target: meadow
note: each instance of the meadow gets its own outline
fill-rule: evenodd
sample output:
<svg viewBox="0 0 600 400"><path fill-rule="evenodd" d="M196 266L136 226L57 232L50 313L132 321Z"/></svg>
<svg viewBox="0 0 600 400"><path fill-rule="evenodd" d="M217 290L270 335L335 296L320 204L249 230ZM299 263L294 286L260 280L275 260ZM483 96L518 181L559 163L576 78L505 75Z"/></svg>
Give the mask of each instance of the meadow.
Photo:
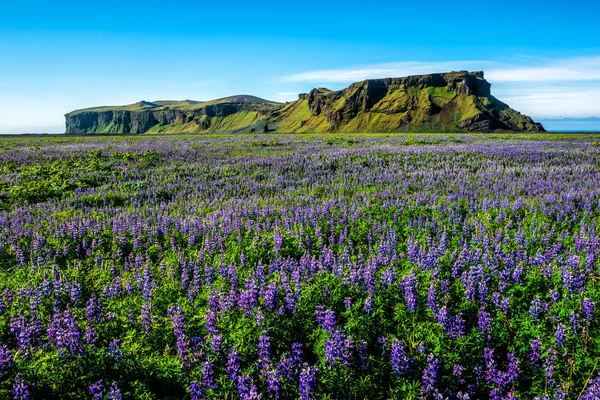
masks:
<svg viewBox="0 0 600 400"><path fill-rule="evenodd" d="M600 390L600 135L519 134L370 135L265 135L56 137L0 138L0 398L31 399L461 399L599 399Z"/></svg>

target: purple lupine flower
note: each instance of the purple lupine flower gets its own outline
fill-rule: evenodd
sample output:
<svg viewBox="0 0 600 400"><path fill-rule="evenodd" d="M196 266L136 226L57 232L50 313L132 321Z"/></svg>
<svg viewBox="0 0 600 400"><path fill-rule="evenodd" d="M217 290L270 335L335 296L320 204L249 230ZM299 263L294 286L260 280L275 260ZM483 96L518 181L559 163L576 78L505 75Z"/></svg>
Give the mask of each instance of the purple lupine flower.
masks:
<svg viewBox="0 0 600 400"><path fill-rule="evenodd" d="M503 385L503 375L501 371L497 368L495 359L494 358L494 350L490 348L484 348L484 358L486 370L485 371L485 376L487 384L490 385L494 384L497 385Z"/></svg>
<svg viewBox="0 0 600 400"><path fill-rule="evenodd" d="M592 319L594 315L594 306L595 306L594 302L588 299L589 298L584 298L582 307L584 316L587 322L588 321Z"/></svg>
<svg viewBox="0 0 600 400"><path fill-rule="evenodd" d="M205 326L209 334L216 334L218 333L218 329L216 324L217 322L217 313L211 310L206 311L205 320ZM177 308L173 308L174 311Z"/></svg>
<svg viewBox="0 0 600 400"><path fill-rule="evenodd" d="M142 298L144 302L149 302L152 298L153 292L156 286L156 284L153 278L152 272L149 266L146 266L143 273L142 282Z"/></svg>
<svg viewBox="0 0 600 400"><path fill-rule="evenodd" d="M70 298L74 306L77 307L81 298L82 289L81 288L81 284L77 282L75 282L70 285L70 289L69 294L70 294Z"/></svg>
<svg viewBox="0 0 600 400"><path fill-rule="evenodd" d="M300 399L305 400L316 399L315 391L317 387L318 383L318 379L317 375L318 371L315 367L308 366L308 364L305 364L304 368L301 370L300 375L299 385Z"/></svg>
<svg viewBox="0 0 600 400"><path fill-rule="evenodd" d="M222 335L218 334L213 334L215 335L210 335L210 346L211 350L215 353L217 353L221 351L221 347L223 340L223 339Z"/></svg>
<svg viewBox="0 0 600 400"><path fill-rule="evenodd" d="M194 336L190 339L190 343L191 357L194 360L198 360L203 359L204 355L204 345L205 343L203 337L195 336Z"/></svg>
<svg viewBox="0 0 600 400"><path fill-rule="evenodd" d="M457 379L457 383L461 385L465 384L466 381L463 377L464 371L464 367L460 364L454 364L453 367L453 374Z"/></svg>
<svg viewBox="0 0 600 400"><path fill-rule="evenodd" d="M262 326L265 318L265 316L262 310L260 309L259 308L256 312L256 316L255 314L257 326Z"/></svg>
<svg viewBox="0 0 600 400"><path fill-rule="evenodd" d="M416 276L413 269L411 270L408 276L404 278L400 284L404 291L406 304L408 311L415 311L417 307L417 281Z"/></svg>
<svg viewBox="0 0 600 400"><path fill-rule="evenodd" d="M86 344L95 344L97 340L97 332L95 327L85 327Z"/></svg>
<svg viewBox="0 0 600 400"><path fill-rule="evenodd" d="M278 296L279 294L278 289L277 282L273 282L268 285L262 291L262 296L266 309L272 311L277 309L278 305Z"/></svg>
<svg viewBox="0 0 600 400"><path fill-rule="evenodd" d="M319 326L329 332L335 331L336 327L336 320L335 313L331 310L326 309L322 306L317 306L315 313L316 313L316 321Z"/></svg>
<svg viewBox="0 0 600 400"><path fill-rule="evenodd" d="M118 339L115 339L110 342L107 348L107 351L110 359L113 363L117 363L121 360L122 356L122 352L120 346L120 342L122 342Z"/></svg>
<svg viewBox="0 0 600 400"><path fill-rule="evenodd" d="M392 369L398 378L406 373L407 373L410 368L410 359L406 355L405 349L402 343L398 339L392 340L390 358Z"/></svg>
<svg viewBox="0 0 600 400"><path fill-rule="evenodd" d="M185 330L185 316L182 309L178 304L169 308L169 312L173 325L174 334L176 341L177 352L180 361L185 368L190 367L189 345L187 337Z"/></svg>
<svg viewBox="0 0 600 400"><path fill-rule="evenodd" d="M423 372L422 379L422 391L424 394L431 395L436 391L437 379L438 372L439 366L439 360L431 352L427 358L427 365Z"/></svg>
<svg viewBox="0 0 600 400"><path fill-rule="evenodd" d="M352 354L353 342L349 339L346 336L340 329L328 333L328 337L324 345L326 363L330 368L337 362L341 362L344 366L349 366Z"/></svg>
<svg viewBox="0 0 600 400"><path fill-rule="evenodd" d="M483 309L482 308L479 312L478 319L478 330L480 330L483 334L485 336L492 326L492 319L489 313Z"/></svg>
<svg viewBox="0 0 600 400"><path fill-rule="evenodd" d="M247 375L243 375L238 378L237 385L237 390L241 400L254 400L260 398L258 394L258 390L251 377Z"/></svg>
<svg viewBox="0 0 600 400"><path fill-rule="evenodd" d="M93 400L103 400L104 398L104 389L105 391L104 383L102 379L101 379L89 386L89 392L92 396Z"/></svg>
<svg viewBox="0 0 600 400"><path fill-rule="evenodd" d="M344 334L344 338L342 348L341 361L342 365L347 366L345 367L351 368L352 366L352 362L353 352L355 347L354 342L352 339L345 335Z"/></svg>
<svg viewBox="0 0 600 400"><path fill-rule="evenodd" d="M529 358L532 363L536 363L541 359L541 355L542 343L538 338L532 340L530 345L530 349Z"/></svg>
<svg viewBox="0 0 600 400"><path fill-rule="evenodd" d="M508 368L505 374L504 379L504 385L506 386L509 384L518 380L520 371L520 363L515 353L510 351L507 355L508 363Z"/></svg>
<svg viewBox="0 0 600 400"><path fill-rule="evenodd" d="M595 378L590 380L587 385L585 393L580 397L580 400L596 400L600 399L600 375Z"/></svg>
<svg viewBox="0 0 600 400"><path fill-rule="evenodd" d="M364 306L364 310L367 315L371 315L372 306L373 302L372 303L372 298L370 295L365 299Z"/></svg>
<svg viewBox="0 0 600 400"><path fill-rule="evenodd" d="M270 369L263 374L266 376L267 391L273 398L278 399L281 388L281 376L276 369Z"/></svg>
<svg viewBox="0 0 600 400"><path fill-rule="evenodd" d="M143 331L146 336L149 334L151 326L152 316L151 318L152 305L150 304L143 304L141 310L141 323Z"/></svg>
<svg viewBox="0 0 600 400"><path fill-rule="evenodd" d="M565 346L566 336L566 326L563 324L558 324L556 328L555 335L554 334L555 342L557 347L563 347Z"/></svg>
<svg viewBox="0 0 600 400"><path fill-rule="evenodd" d="M293 343L292 345L291 354L291 358L294 364L295 365L299 365L302 361L304 357L304 347L302 343Z"/></svg>
<svg viewBox="0 0 600 400"><path fill-rule="evenodd" d="M31 398L28 385L25 382L20 374L17 374L15 378L15 382L13 385L13 393L15 400L30 400Z"/></svg>
<svg viewBox="0 0 600 400"><path fill-rule="evenodd" d="M190 390L191 400L204 400L205 398L205 393L203 388L200 382L191 382L190 385Z"/></svg>
<svg viewBox="0 0 600 400"><path fill-rule="evenodd" d="M229 378L232 382L236 382L240 374L240 358L238 352L233 350L228 354L227 365L227 373Z"/></svg>
<svg viewBox="0 0 600 400"><path fill-rule="evenodd" d="M460 312L459 314L458 314L454 317L450 326L449 333L450 337L454 338L458 338L463 336L465 335L466 323Z"/></svg>
<svg viewBox="0 0 600 400"><path fill-rule="evenodd" d="M246 312L247 316L251 315L251 311L258 306L258 302L259 290L254 278L248 278L246 282L246 289L242 290L240 293L238 301L238 307Z"/></svg>
<svg viewBox="0 0 600 400"><path fill-rule="evenodd" d="M64 312L55 314L47 330L48 340L58 349L60 354L63 355L66 350L71 354L81 353L83 350L81 343L81 333L73 315L71 314L69 310L65 310Z"/></svg>
<svg viewBox="0 0 600 400"><path fill-rule="evenodd" d="M545 374L546 380L550 383L552 383L553 373L555 368L555 364L557 359L558 352L553 349L549 349L543 366L545 370Z"/></svg>
<svg viewBox="0 0 600 400"><path fill-rule="evenodd" d="M37 314L39 311L39 307L41 300L39 291L34 293L32 293L30 300L30 310L32 314Z"/></svg>
<svg viewBox="0 0 600 400"><path fill-rule="evenodd" d="M534 318L538 320L539 320L542 314L547 312L548 310L548 306L546 303L542 303L540 298L541 297L537 296L531 302L529 314Z"/></svg>
<svg viewBox="0 0 600 400"><path fill-rule="evenodd" d="M392 269L388 267L384 272L381 277L381 283L384 287L388 288L392 286L396 278L396 272Z"/></svg>
<svg viewBox="0 0 600 400"><path fill-rule="evenodd" d="M105 321L106 317L103 308L100 303L96 297L91 297L88 301L86 307L86 316L88 320L92 323L100 323Z"/></svg>
<svg viewBox="0 0 600 400"><path fill-rule="evenodd" d="M579 314L574 312L570 312L569 320L571 327L572 332L575 336L579 334L580 322Z"/></svg>
<svg viewBox="0 0 600 400"><path fill-rule="evenodd" d="M454 364L453 367L453 375L459 377L463 376L464 368L462 365L458 364Z"/></svg>
<svg viewBox="0 0 600 400"><path fill-rule="evenodd" d="M36 315L29 318L22 316L16 316L12 315L10 322L10 332L14 334L19 348L26 351L35 346L40 342L40 337L42 336L43 328L41 320Z"/></svg>
<svg viewBox="0 0 600 400"><path fill-rule="evenodd" d="M123 398L117 382L113 381L108 395L109 399L110 400L122 400Z"/></svg>
<svg viewBox="0 0 600 400"><path fill-rule="evenodd" d="M435 314L437 310L438 306L437 305L437 291L436 287L434 283L432 283L429 288L428 290L427 297L427 305L434 313Z"/></svg>
<svg viewBox="0 0 600 400"><path fill-rule="evenodd" d="M509 308L510 302L510 298L505 296L503 296L499 293L495 291L492 295L492 302L505 313L507 313Z"/></svg>
<svg viewBox="0 0 600 400"><path fill-rule="evenodd" d="M346 311L348 311L350 310L352 305L352 301L351 297L346 297L344 300L344 306Z"/></svg>
<svg viewBox="0 0 600 400"><path fill-rule="evenodd" d="M568 397L568 393L559 389L557 389L555 390L554 399L552 400L566 400Z"/></svg>
<svg viewBox="0 0 600 400"><path fill-rule="evenodd" d="M282 378L287 378L288 382L293 382L296 375L297 364L292 356L290 356L289 352L284 352L281 358L276 367L277 372Z"/></svg>
<svg viewBox="0 0 600 400"><path fill-rule="evenodd" d="M582 293L585 289L585 283L586 277L585 272L580 271L580 267L581 261L579 256L574 255L570 255L567 261L567 265L561 268L561 273L563 284L563 288L568 291L574 293Z"/></svg>
<svg viewBox="0 0 600 400"><path fill-rule="evenodd" d="M263 369L269 365L271 357L271 340L266 331L263 331L259 338L258 351L258 356L261 361L261 365Z"/></svg>
<svg viewBox="0 0 600 400"><path fill-rule="evenodd" d="M2 372L3 373L8 370L13 366L14 362L12 352L6 345L1 345L0 348L0 376L2 376Z"/></svg>
<svg viewBox="0 0 600 400"><path fill-rule="evenodd" d="M369 368L368 348L368 344L367 341L362 341L362 342L358 344L357 349L360 367L364 370L368 370Z"/></svg>
<svg viewBox="0 0 600 400"><path fill-rule="evenodd" d="M213 389L217 389L217 386L214 374L213 364L209 361L205 361L202 365L202 372L203 384L205 388L215 390Z"/></svg>

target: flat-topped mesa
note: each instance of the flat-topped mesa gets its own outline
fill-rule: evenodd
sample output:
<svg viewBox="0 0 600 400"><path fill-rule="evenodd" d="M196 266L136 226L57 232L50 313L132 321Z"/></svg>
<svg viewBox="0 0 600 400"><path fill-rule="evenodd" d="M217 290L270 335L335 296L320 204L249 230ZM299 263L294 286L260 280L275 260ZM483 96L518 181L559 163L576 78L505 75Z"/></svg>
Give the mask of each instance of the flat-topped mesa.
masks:
<svg viewBox="0 0 600 400"><path fill-rule="evenodd" d="M78 134L87 133L121 133L172 132L210 132L233 131L244 128L265 119L267 114L282 104L247 95L238 95L215 100L202 102L190 100L176 101L156 101L152 102L144 101L124 106L104 107L97 107L73 111L65 115L66 121L66 133Z"/></svg>
<svg viewBox="0 0 600 400"><path fill-rule="evenodd" d="M393 131L479 131L488 132L497 130L516 131L543 131L543 127L494 98L491 94L491 84L485 80L483 71L458 71L454 72L410 76L397 78L371 79L354 83L339 91L332 91L320 88L299 95L299 103L305 104L312 118L308 118L292 127L285 123L285 114L281 129L301 130L352 131L378 132ZM289 120L298 120L287 115Z"/></svg>
<svg viewBox="0 0 600 400"><path fill-rule="evenodd" d="M449 92L456 92L465 93L469 95L484 96L491 96L491 84L485 80L483 71L476 71L472 72L464 71L444 73L438 73L423 75L418 75L396 78L369 79L351 84L346 90L351 90L357 87L364 86L370 89L385 87L392 85L403 85L409 87L416 87L422 89L426 87L446 87ZM310 93L313 93L328 94L334 91L324 88L315 88ZM298 99L308 99L309 93L304 93L300 93Z"/></svg>

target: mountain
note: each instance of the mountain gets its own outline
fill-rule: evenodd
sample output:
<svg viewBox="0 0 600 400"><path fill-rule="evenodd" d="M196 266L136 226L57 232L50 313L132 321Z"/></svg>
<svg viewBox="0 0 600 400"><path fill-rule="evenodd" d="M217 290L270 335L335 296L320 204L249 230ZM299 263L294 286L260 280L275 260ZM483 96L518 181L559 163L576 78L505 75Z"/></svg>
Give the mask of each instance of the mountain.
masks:
<svg viewBox="0 0 600 400"><path fill-rule="evenodd" d="M455 72L394 78L365 80L338 91L318 88L299 96L297 101L282 104L250 96L235 96L206 102L184 101L169 101L141 102L121 107L99 107L75 111L66 115L67 133L222 132L421 132L479 132L512 131L543 132L544 127L530 118L514 110L491 95L491 84L485 80L483 72Z"/></svg>
<svg viewBox="0 0 600 400"><path fill-rule="evenodd" d="M189 100L179 101L142 101L131 105L108 107L96 107L73 111L65 115L66 121L66 133L71 134L102 133L154 133L163 132L168 133L191 132L217 132L234 131L254 125L264 120L270 112L282 106L282 104L247 95L238 95L215 100L202 102Z"/></svg>

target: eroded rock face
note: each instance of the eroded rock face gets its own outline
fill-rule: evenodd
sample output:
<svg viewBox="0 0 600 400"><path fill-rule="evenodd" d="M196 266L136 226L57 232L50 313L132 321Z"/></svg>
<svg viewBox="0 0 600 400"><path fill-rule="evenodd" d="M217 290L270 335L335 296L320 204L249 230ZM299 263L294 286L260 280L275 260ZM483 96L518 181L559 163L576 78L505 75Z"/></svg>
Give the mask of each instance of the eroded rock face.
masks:
<svg viewBox="0 0 600 400"><path fill-rule="evenodd" d="M333 132L353 125L353 120L361 115L365 118L381 118L381 114L387 115L390 122L382 129L397 130L409 130L412 125L419 129L422 125L439 126L441 130L450 131L489 132L498 130L523 131L544 131L542 126L495 99L491 94L491 84L484 79L484 73L480 71L474 72L460 71L456 72L394 78L367 80L355 83L340 91L330 91L322 89L313 89L310 93L299 95L299 101L306 100L308 109L313 117L325 116L328 126L327 130ZM366 131L378 131L377 124L371 130L368 124L364 124ZM310 125L310 120L303 125ZM399 118L393 118L394 113Z"/></svg>
<svg viewBox="0 0 600 400"><path fill-rule="evenodd" d="M179 110L166 107L160 107L148 102L140 102L139 105L152 105L143 110L121 110L89 111L83 110L65 115L66 121L66 133L71 134L102 133L130 133L134 134L147 132L158 126L177 126L191 123L196 130L204 131L210 129L213 118L223 118L241 112L256 112L265 115L277 106L271 103L226 102L218 104L212 104L192 110Z"/></svg>

